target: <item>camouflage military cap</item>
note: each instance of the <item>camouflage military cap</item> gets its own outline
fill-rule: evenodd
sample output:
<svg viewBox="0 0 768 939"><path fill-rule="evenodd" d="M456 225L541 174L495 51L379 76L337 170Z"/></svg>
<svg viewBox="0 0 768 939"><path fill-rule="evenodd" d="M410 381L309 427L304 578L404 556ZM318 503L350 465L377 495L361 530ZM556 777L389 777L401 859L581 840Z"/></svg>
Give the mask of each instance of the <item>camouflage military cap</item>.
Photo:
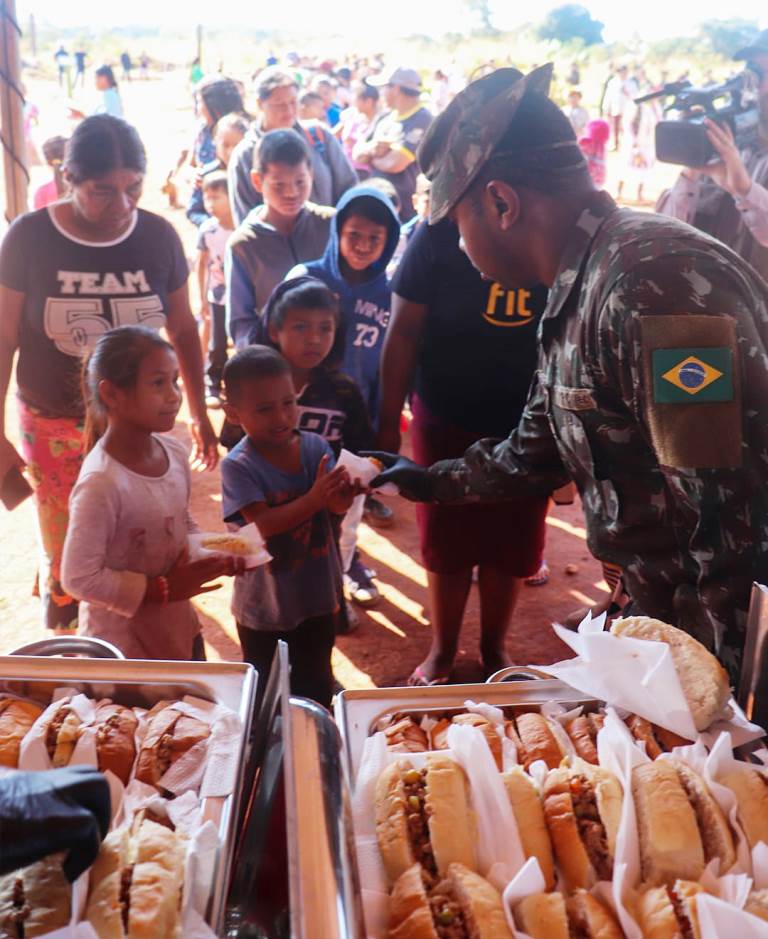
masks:
<svg viewBox="0 0 768 939"><path fill-rule="evenodd" d="M553 68L550 62L525 76L515 68L502 68L476 80L466 87L431 124L418 150L418 159L421 170L432 182L430 206L430 225L444 218L466 192L503 137L525 94L532 90L548 95Z"/></svg>

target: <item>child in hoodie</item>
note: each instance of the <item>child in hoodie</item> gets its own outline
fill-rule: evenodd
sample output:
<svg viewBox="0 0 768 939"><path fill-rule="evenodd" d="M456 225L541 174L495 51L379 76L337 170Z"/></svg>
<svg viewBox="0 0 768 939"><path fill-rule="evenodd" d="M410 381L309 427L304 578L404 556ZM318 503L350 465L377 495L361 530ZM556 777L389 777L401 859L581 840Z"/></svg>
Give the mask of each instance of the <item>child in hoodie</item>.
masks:
<svg viewBox="0 0 768 939"><path fill-rule="evenodd" d="M339 298L343 339L341 370L353 379L362 393L372 424L377 427L379 404L379 366L385 337L390 318L391 289L386 270L400 238L400 221L389 199L374 187L358 186L347 191L337 204L330 240L322 257L297 266L290 272L289 277L306 275L323 281ZM341 547L349 596L361 605L371 605L378 600L378 592L354 547L362 506L357 500L342 526ZM391 524L392 512L377 501L373 507L381 517L371 518L374 523Z"/></svg>
<svg viewBox="0 0 768 939"><path fill-rule="evenodd" d="M266 339L262 326L262 313L272 291L294 265L319 255L328 243L334 209L309 203L308 199L312 185L311 155L306 141L293 129L280 129L265 134L254 154L253 184L263 197L264 203L251 211L229 240L225 260L228 329L237 349Z"/></svg>

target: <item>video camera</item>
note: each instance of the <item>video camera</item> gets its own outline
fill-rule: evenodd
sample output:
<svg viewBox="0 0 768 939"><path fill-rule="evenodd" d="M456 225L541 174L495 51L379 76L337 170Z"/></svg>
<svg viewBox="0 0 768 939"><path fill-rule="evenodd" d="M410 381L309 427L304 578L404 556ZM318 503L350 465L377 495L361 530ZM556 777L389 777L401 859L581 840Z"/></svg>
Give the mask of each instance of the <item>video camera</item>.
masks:
<svg viewBox="0 0 768 939"><path fill-rule="evenodd" d="M708 139L704 122L706 117L720 124L730 126L739 150L757 141L759 122L758 90L760 78L754 65L720 85L697 89L688 80L666 84L659 90L634 99L637 105L655 99L673 97L673 101L664 107L664 113L678 111L677 119L660 121L656 126L655 135L656 156L659 161L693 167L702 167L721 158Z"/></svg>

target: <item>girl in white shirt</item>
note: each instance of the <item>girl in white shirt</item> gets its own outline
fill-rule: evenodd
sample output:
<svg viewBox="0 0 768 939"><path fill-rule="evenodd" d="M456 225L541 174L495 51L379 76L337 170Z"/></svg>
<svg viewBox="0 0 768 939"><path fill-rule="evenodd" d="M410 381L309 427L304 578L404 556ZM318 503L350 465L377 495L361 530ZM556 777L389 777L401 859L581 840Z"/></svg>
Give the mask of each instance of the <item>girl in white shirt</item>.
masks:
<svg viewBox="0 0 768 939"><path fill-rule="evenodd" d="M80 633L112 641L129 658L162 659L205 658L200 626L190 598L220 585L205 585L221 575L234 575L241 567L232 558L213 555L203 560L188 562L187 535L194 527L189 515L190 474L186 449L165 433L173 429L181 401L178 363L173 347L148 327L130 326L115 329L101 336L85 367L83 383L87 410L86 442L93 444L83 464L70 501L70 515L62 566L62 580L70 594L80 601Z"/></svg>

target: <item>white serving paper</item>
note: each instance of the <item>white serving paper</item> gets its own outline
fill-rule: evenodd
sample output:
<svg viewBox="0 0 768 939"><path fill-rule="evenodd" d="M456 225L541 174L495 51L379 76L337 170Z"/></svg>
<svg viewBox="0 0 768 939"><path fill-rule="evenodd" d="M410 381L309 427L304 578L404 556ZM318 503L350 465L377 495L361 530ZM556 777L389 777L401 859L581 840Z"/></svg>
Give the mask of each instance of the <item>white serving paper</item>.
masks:
<svg viewBox="0 0 768 939"><path fill-rule="evenodd" d="M502 892L503 906L508 925L514 939L530 939L529 935L516 928L513 913L517 904L526 897L536 893L545 892L546 888L546 883L537 858L533 857L528 859L515 876L507 885Z"/></svg>
<svg viewBox="0 0 768 939"><path fill-rule="evenodd" d="M464 725L451 725L447 736L450 754L463 768L468 778L477 827L477 849L478 871L502 891L526 862L516 822L503 781L496 768L496 763L483 733L476 728Z"/></svg>
<svg viewBox="0 0 768 939"><path fill-rule="evenodd" d="M603 630L605 615L596 618L586 617L575 632L553 623L554 632L576 653L577 658L546 666L546 672L583 692L611 704L631 711L690 740L696 739L697 733L676 672L668 646L663 643L615 636Z"/></svg>
<svg viewBox="0 0 768 939"><path fill-rule="evenodd" d="M372 480L382 472L369 458L356 455L343 448L335 465L345 467L353 483L357 482L362 486L367 488ZM388 483L374 490L379 495L399 495L399 488L392 483Z"/></svg>
<svg viewBox="0 0 768 939"><path fill-rule="evenodd" d="M642 934L626 905L629 892L639 883L641 874L639 840L631 782L632 769L650 760L635 743L628 729L613 708L608 707L604 724L598 733L597 744L600 766L618 777L623 790L622 809L615 850L613 879L610 883L598 885L597 894L613 908L627 939L642 939Z"/></svg>
<svg viewBox="0 0 768 939"><path fill-rule="evenodd" d="M468 712L477 714L488 720L501 741L502 763L502 771L506 771L517 764L517 758L515 744L505 735L505 719L503 711L499 708L482 702L475 702L470 699L464 702L464 707Z"/></svg>
<svg viewBox="0 0 768 939"><path fill-rule="evenodd" d="M707 894L699 894L696 899L701 939L768 939L768 922L752 915L727 903L721 899Z"/></svg>
<svg viewBox="0 0 768 939"><path fill-rule="evenodd" d="M380 732L366 738L359 769L352 794L352 811L356 850L361 889L361 897L368 939L386 939L388 928L389 887L377 843L374 812L376 780L389 763L391 755L397 758L416 757L422 754L392 754L388 749L384 733Z"/></svg>
<svg viewBox="0 0 768 939"><path fill-rule="evenodd" d="M255 523L250 523L229 533L245 540L249 546L249 554L245 556L245 569L251 569L268 563L273 559L266 547L266 542ZM202 542L205 538L214 537L226 534L225 532L197 532L189 534L188 539L190 555L192 560L219 554L235 557L243 556L221 549L203 547Z"/></svg>

